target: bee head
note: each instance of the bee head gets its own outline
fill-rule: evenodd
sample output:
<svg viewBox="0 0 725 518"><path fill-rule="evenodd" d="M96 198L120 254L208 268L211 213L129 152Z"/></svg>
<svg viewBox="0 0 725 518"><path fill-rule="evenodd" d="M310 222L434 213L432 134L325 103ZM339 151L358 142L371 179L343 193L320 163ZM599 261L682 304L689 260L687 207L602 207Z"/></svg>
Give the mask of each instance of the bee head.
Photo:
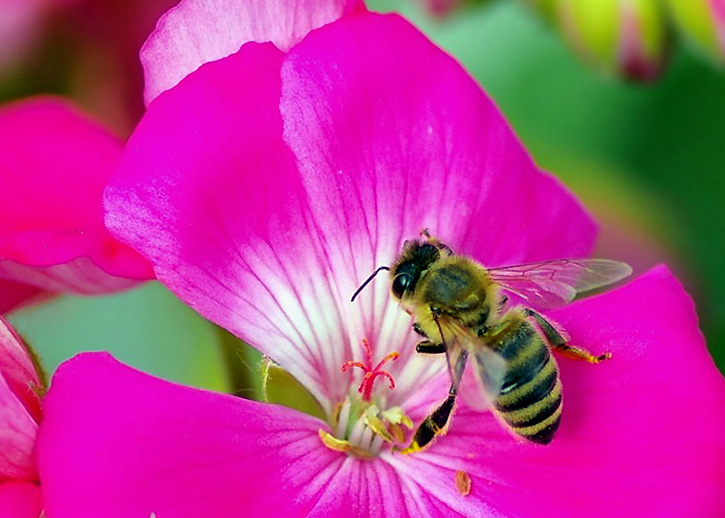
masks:
<svg viewBox="0 0 725 518"><path fill-rule="evenodd" d="M440 258L440 251L436 246L427 242L423 242L416 240L409 240L404 242L403 248L399 258L391 269L392 285L392 293L398 299L402 299L405 294L413 292L422 274L435 262Z"/></svg>

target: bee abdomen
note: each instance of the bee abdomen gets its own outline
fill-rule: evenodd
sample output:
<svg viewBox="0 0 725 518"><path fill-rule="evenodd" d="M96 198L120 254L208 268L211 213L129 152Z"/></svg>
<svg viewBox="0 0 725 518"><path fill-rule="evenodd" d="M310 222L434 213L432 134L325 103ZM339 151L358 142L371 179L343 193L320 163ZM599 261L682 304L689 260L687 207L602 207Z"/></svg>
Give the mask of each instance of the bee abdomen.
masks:
<svg viewBox="0 0 725 518"><path fill-rule="evenodd" d="M560 423L562 404L562 389L556 364L543 342L535 337L524 347L520 347L518 353L513 357L500 394L496 402L496 408L500 416L516 434L530 441L542 444L550 443Z"/></svg>

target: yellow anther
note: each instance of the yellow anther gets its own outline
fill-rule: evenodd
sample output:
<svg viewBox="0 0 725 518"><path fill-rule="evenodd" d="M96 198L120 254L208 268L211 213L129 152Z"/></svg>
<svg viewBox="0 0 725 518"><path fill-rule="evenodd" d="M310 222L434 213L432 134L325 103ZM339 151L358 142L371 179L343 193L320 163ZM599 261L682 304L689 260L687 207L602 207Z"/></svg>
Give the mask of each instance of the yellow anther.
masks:
<svg viewBox="0 0 725 518"><path fill-rule="evenodd" d="M405 433L400 425L393 423L389 425L388 429L391 434L394 438L396 443L401 443L405 441Z"/></svg>
<svg viewBox="0 0 725 518"><path fill-rule="evenodd" d="M403 411L399 406L395 406L388 409L379 414L390 423L398 425L402 424L409 429L413 429L414 425L412 421Z"/></svg>
<svg viewBox="0 0 725 518"><path fill-rule="evenodd" d="M368 427L376 434L383 438L386 442L395 442L395 439L389 432L382 420L375 416L367 414L365 418L365 422Z"/></svg>
<svg viewBox="0 0 725 518"><path fill-rule="evenodd" d="M326 447L335 451L346 452L350 451L353 447L353 445L347 441L338 439L322 429L319 429L318 434L321 440Z"/></svg>
<svg viewBox="0 0 725 518"><path fill-rule="evenodd" d="M325 446L332 450L346 453L350 453L365 459L370 459L374 457L370 453L359 447L353 445L347 441L338 439L322 429L319 428L318 435Z"/></svg>

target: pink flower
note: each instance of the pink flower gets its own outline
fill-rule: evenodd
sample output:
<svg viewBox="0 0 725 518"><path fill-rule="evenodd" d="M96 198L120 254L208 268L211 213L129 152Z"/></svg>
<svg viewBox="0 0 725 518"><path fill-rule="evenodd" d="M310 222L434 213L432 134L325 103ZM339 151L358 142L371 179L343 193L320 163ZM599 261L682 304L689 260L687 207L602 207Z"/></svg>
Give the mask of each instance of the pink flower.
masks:
<svg viewBox="0 0 725 518"><path fill-rule="evenodd" d="M456 9L461 7L465 4L464 0L423 0L422 2L428 11L435 16L446 16Z"/></svg>
<svg viewBox="0 0 725 518"><path fill-rule="evenodd" d="M36 435L41 418L41 394L45 389L28 351L6 321L0 316L0 516L16 518L38 518L42 505L35 454Z"/></svg>
<svg viewBox="0 0 725 518"><path fill-rule="evenodd" d="M616 516L719 516L725 511L720 495L724 474L725 386L705 347L690 299L665 268L658 268L622 289L577 303L549 315L566 328L574 342L615 356L600 366L560 360L566 403L558 437L547 447L517 442L492 415L459 405L448 434L424 452L401 456L375 429L374 420L405 425L405 416L417 423L446 395L448 376L441 362L416 356L409 318L392 301L385 280L374 281L353 305L349 297L376 266L391 263L404 240L427 226L460 253L468 254L490 266L589 253L596 228L574 198L553 178L537 170L495 106L460 66L399 17L364 13L316 29L285 55L271 44L247 44L237 53L201 67L155 100L129 142L123 164L106 193L107 223L114 233L148 257L159 279L199 312L259 348L298 378L316 397L326 413L325 421L286 408L178 386L135 371L102 354L84 354L59 367L45 402L45 417L37 451L49 517L337 516ZM351 447L349 454L334 450L335 439ZM469 477L470 494L460 491Z"/></svg>
<svg viewBox="0 0 725 518"><path fill-rule="evenodd" d="M119 163L122 151L122 142L61 99L45 97L16 102L0 108L0 140L3 144L3 151L0 155L0 190L3 194L3 201L0 205L0 311L7 311L42 292L65 292L87 294L105 293L133 286L138 280L152 278L150 267L135 251L115 240L104 226L101 202L103 189Z"/></svg>
<svg viewBox="0 0 725 518"><path fill-rule="evenodd" d="M7 67L14 65L25 55L36 39L41 31L43 23L50 12L73 3L76 0L0 0L0 71L4 72Z"/></svg>

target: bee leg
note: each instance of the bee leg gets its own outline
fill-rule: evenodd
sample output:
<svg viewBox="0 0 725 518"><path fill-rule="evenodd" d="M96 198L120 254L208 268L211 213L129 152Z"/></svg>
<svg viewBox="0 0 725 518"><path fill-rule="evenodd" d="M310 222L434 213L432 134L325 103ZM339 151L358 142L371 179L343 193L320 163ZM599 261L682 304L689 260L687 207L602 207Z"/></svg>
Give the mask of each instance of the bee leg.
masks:
<svg viewBox="0 0 725 518"><path fill-rule="evenodd" d="M417 429L409 446L401 450L401 453L407 454L417 452L422 450L426 447L438 436L446 433L452 412L455 406L459 381L465 367L468 353L464 350L459 357L456 366L455 380L451 384L448 396L444 402L440 405L428 416L423 420Z"/></svg>
<svg viewBox="0 0 725 518"><path fill-rule="evenodd" d="M416 352L426 354L441 354L446 352L446 348L444 344L437 344L429 340L425 340L416 344Z"/></svg>
<svg viewBox="0 0 725 518"><path fill-rule="evenodd" d="M416 352L426 354L441 354L446 352L445 344L438 344L433 342L429 340L424 340L416 344ZM414 331L419 335L425 338L428 338L427 334L425 333L417 322L415 322L412 327Z"/></svg>
<svg viewBox="0 0 725 518"><path fill-rule="evenodd" d="M428 228L425 228L420 231L421 235L427 239L429 243L435 246L442 252L448 256L454 255L452 249L445 244L439 241L438 239L431 235Z"/></svg>
<svg viewBox="0 0 725 518"><path fill-rule="evenodd" d="M455 405L456 395L450 393L446 400L420 424L416 431L412 441L409 446L401 450L401 453L406 454L418 452L427 447L436 436L444 434L452 412Z"/></svg>
<svg viewBox="0 0 725 518"><path fill-rule="evenodd" d="M584 360L592 364L600 363L613 357L609 351L597 356L584 348L568 345L563 337L552 324L547 321L543 316L531 309L526 308L525 313L526 315L534 318L544 334L552 348L563 356L573 359Z"/></svg>

